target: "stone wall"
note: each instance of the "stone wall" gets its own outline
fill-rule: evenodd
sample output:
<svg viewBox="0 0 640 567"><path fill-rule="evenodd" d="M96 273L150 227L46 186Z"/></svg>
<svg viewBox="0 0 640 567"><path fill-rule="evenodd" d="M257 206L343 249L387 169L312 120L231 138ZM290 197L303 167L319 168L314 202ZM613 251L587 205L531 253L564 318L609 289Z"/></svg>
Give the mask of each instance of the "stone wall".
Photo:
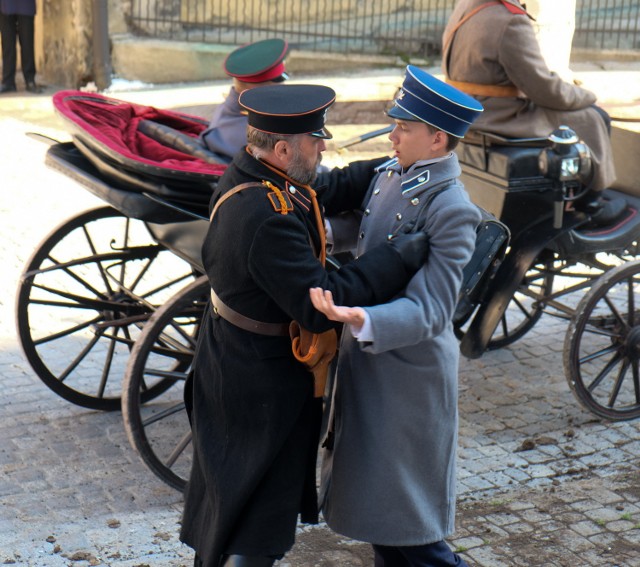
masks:
<svg viewBox="0 0 640 567"><path fill-rule="evenodd" d="M40 76L44 82L69 87L77 87L90 80L92 63L91 54L92 22L92 3L85 0L68 0L64 2L57 0L42 0L38 29L38 53L37 64Z"/></svg>
<svg viewBox="0 0 640 567"><path fill-rule="evenodd" d="M35 41L36 61L39 82L69 88L78 88L94 80L93 39L93 0L37 0L36 33ZM108 27L109 35L126 33L130 31L128 22L131 6L130 0L102 0L108 3L108 12L109 16Z"/></svg>

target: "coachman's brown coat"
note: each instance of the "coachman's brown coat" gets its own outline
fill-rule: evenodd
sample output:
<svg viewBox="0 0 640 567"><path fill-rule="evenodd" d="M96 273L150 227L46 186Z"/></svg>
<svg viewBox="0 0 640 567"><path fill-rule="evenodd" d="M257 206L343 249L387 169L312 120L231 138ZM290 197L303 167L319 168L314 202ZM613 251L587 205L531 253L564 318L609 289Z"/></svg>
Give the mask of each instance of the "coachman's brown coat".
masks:
<svg viewBox="0 0 640 567"><path fill-rule="evenodd" d="M542 56L531 21L517 0L508 0L515 9L510 10L500 2L491 2L459 27L452 36L455 25L470 12L482 4L488 4L487 0L458 0L443 36L443 72L451 80L488 85L515 86L524 94L520 97L497 97L475 96L484 108L484 113L472 124L471 129L488 131L509 137L546 137L562 123L571 127L592 151L595 169L592 189L601 190L611 185L615 180L612 151L607 130L603 119L593 107L596 97L593 93L563 80L557 75L549 70Z"/></svg>

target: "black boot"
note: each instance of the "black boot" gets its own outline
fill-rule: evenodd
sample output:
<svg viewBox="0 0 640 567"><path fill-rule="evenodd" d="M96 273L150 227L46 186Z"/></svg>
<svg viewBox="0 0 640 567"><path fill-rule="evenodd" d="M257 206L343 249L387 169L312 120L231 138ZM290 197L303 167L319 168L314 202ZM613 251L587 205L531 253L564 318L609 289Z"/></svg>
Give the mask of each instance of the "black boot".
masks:
<svg viewBox="0 0 640 567"><path fill-rule="evenodd" d="M254 556L230 555L224 558L221 567L272 567L275 562L275 558L267 556Z"/></svg>
<svg viewBox="0 0 640 567"><path fill-rule="evenodd" d="M611 224L622 217L627 208L627 203L625 199L620 197L609 198L603 197L601 193L591 192L576 204L576 209L586 212L591 218L591 225L598 226L605 226Z"/></svg>

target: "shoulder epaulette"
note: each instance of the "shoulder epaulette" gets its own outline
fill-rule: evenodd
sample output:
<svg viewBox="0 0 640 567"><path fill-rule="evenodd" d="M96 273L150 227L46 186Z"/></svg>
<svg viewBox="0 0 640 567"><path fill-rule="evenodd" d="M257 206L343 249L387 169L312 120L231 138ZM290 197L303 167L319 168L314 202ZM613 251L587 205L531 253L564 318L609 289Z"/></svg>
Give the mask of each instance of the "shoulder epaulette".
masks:
<svg viewBox="0 0 640 567"><path fill-rule="evenodd" d="M395 166L397 164L398 160L397 158L392 158L385 162L384 162L375 168L375 173L379 173L388 169L391 167Z"/></svg>
<svg viewBox="0 0 640 567"><path fill-rule="evenodd" d="M288 194L280 189L272 183L268 181L264 181L261 183L271 190L267 195L268 198L274 210L275 211L285 215L294 209L293 205Z"/></svg>

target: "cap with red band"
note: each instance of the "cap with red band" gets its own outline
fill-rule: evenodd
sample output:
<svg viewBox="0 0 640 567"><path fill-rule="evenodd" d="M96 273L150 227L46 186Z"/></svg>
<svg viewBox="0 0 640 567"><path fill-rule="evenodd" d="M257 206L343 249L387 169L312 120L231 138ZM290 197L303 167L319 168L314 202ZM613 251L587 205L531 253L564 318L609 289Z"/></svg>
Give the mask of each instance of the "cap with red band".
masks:
<svg viewBox="0 0 640 567"><path fill-rule="evenodd" d="M284 60L288 52L288 44L284 39L273 38L241 46L229 54L224 63L224 69L227 74L244 82L259 83L272 81L279 82L287 79Z"/></svg>

